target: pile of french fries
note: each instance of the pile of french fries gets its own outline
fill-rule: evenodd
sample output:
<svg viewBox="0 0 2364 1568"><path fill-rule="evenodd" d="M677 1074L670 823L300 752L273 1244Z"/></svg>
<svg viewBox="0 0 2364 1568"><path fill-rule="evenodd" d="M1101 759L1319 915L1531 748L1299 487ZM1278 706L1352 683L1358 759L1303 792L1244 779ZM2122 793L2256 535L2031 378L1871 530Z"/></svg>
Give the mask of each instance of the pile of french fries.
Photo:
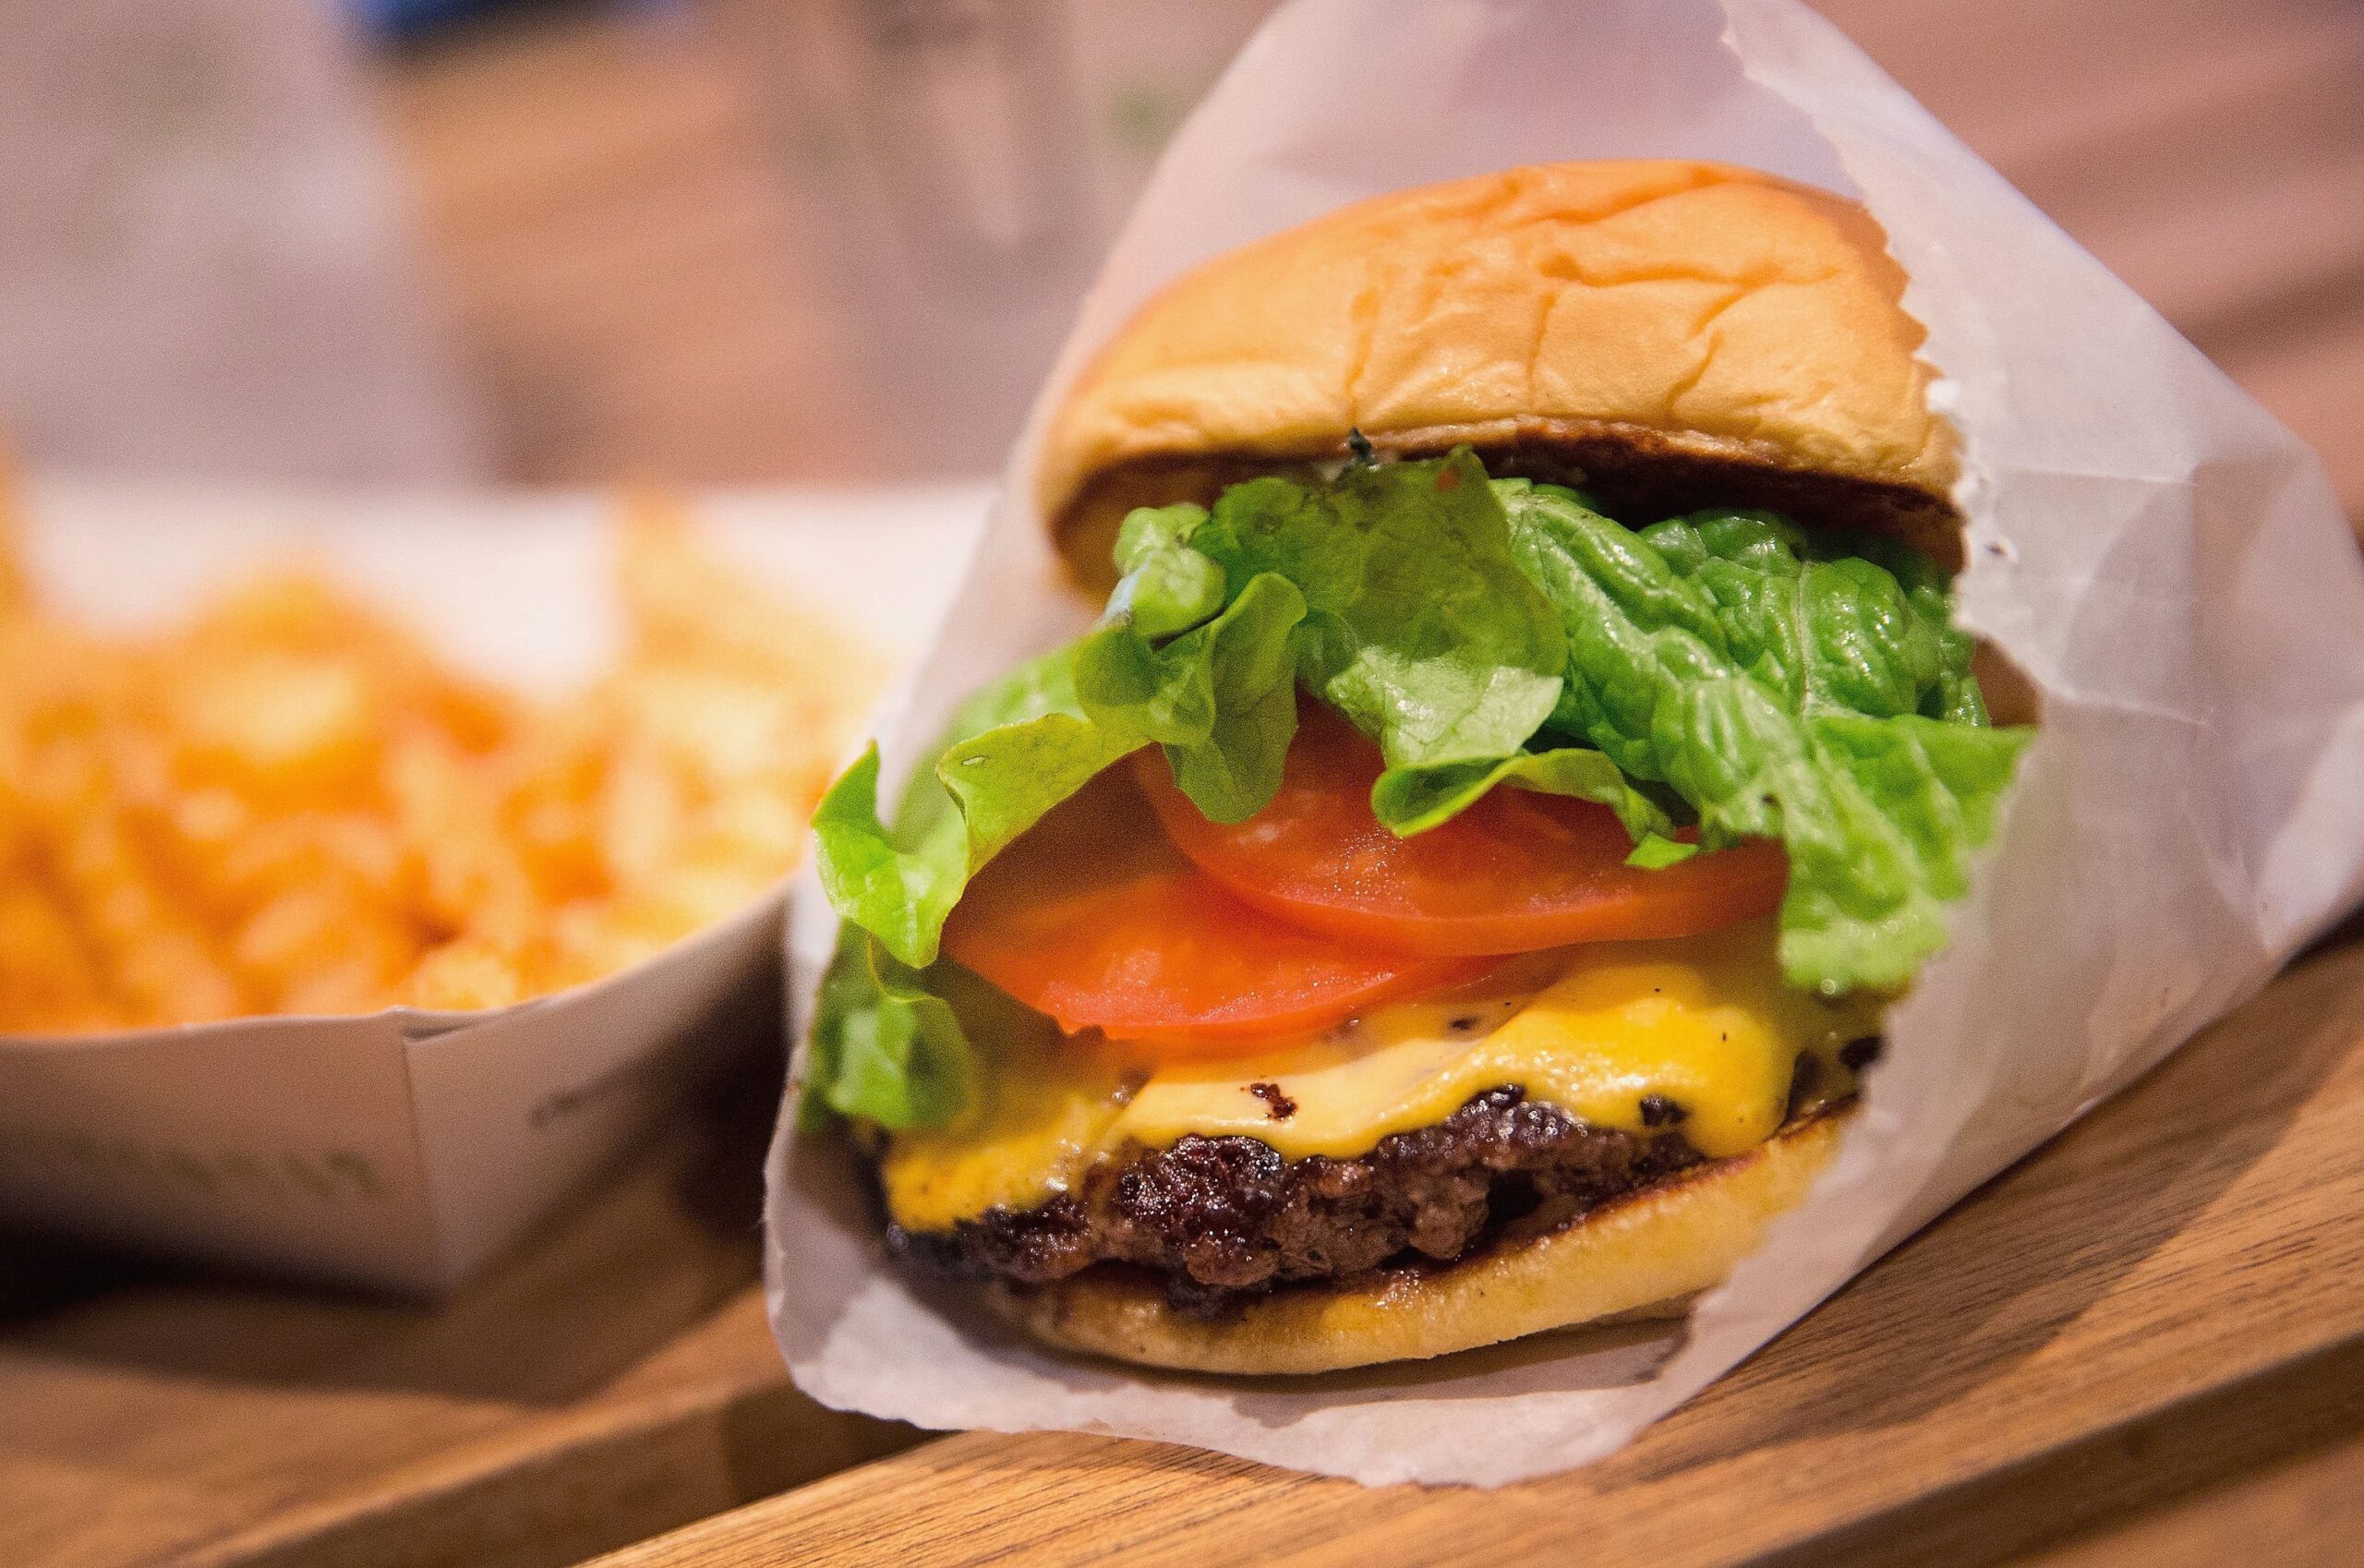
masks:
<svg viewBox="0 0 2364 1568"><path fill-rule="evenodd" d="M451 1010L502 1006L610 974L765 897L797 860L809 812L884 671L873 652L821 617L764 591L702 548L681 519L655 503L633 503L619 529L616 576L628 638L616 666L573 700L537 705L451 673L414 637L316 572L296 566L259 576L164 633L135 639L98 635L42 604L0 518L0 1033L59 1033L142 1028L261 1014L352 1014L400 1004Z"/></svg>

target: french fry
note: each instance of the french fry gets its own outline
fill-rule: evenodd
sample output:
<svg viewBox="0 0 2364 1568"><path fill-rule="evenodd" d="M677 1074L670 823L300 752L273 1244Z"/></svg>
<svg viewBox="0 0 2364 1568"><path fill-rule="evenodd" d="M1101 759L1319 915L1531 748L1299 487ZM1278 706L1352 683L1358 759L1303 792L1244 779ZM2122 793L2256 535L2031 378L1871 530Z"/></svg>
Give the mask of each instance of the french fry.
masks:
<svg viewBox="0 0 2364 1568"><path fill-rule="evenodd" d="M679 513L645 499L624 508L615 553L626 637L618 665L571 701L537 706L450 673L414 638L309 569L273 569L200 607L183 626L148 639L100 639L43 609L22 565L0 485L0 1031L78 1031L208 1020L252 1012L351 1013L403 1003L452 1011L504 1006L629 968L766 895L791 867L835 755L882 673L874 655L814 617L760 591L702 547Z"/></svg>
<svg viewBox="0 0 2364 1568"><path fill-rule="evenodd" d="M407 999L416 1006L434 1010L463 1011L510 1006L538 994L519 957L483 938L463 938L427 954L409 983Z"/></svg>

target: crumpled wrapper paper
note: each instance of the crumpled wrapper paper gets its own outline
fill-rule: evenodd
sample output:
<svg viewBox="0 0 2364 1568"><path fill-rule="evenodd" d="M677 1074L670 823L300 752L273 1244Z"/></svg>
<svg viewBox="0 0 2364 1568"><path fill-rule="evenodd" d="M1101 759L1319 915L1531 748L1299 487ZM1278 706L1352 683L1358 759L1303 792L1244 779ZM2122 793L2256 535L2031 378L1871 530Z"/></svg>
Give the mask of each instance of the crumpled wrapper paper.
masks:
<svg viewBox="0 0 2364 1568"><path fill-rule="evenodd" d="M1953 942L1888 1019L1888 1049L1835 1166L1683 1329L1551 1338L1432 1363L1297 1383L1165 1376L1037 1351L890 1269L841 1143L779 1137L770 1169L768 1270L773 1324L801 1387L822 1402L936 1428L1063 1429L1176 1441L1360 1480L1500 1484L1598 1459L1701 1390L1957 1199L2137 1076L2248 994L2358 896L2364 865L2364 564L2313 456L1824 21L1790 0L1297 0L1260 32L1178 138L1114 252L1005 476L1005 489L940 640L884 728L890 793L980 678L1079 630L1092 611L1061 580L1030 498L1044 414L1088 356L1159 285L1206 257L1372 194L1531 162L1621 156L1719 158L1859 196L1886 228L1941 379L1930 394L1962 433L1969 564L1959 586L1961 620L2009 656L2040 691L2044 719ZM790 943L808 995L832 927L815 887L796 900Z"/></svg>

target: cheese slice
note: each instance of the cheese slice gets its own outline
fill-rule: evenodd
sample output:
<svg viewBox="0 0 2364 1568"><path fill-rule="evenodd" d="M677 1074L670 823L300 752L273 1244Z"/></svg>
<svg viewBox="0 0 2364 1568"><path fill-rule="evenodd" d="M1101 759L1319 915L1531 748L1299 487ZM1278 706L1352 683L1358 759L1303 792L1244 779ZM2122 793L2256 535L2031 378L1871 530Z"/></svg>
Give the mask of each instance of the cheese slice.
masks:
<svg viewBox="0 0 2364 1568"><path fill-rule="evenodd" d="M1507 1085L1604 1129L1678 1131L1707 1157L1735 1155L1767 1140L1783 1122L1799 1058L1815 1057L1822 1096L1852 1089L1841 1048L1877 1030L1877 998L1823 999L1788 986L1779 975L1769 919L1708 935L1659 942L1588 945L1508 964L1479 986L1445 997L1388 1007L1316 1039L1285 1042L1251 1055L1162 1055L1154 1064L1120 1043L979 1041L981 1089L963 1116L947 1128L895 1136L881 1163L886 1199L898 1224L937 1230L995 1207L1028 1208L1075 1188L1096 1161L1126 1150L1166 1148L1188 1135L1255 1137L1288 1158L1364 1155L1387 1135L1439 1123L1475 1095Z"/></svg>

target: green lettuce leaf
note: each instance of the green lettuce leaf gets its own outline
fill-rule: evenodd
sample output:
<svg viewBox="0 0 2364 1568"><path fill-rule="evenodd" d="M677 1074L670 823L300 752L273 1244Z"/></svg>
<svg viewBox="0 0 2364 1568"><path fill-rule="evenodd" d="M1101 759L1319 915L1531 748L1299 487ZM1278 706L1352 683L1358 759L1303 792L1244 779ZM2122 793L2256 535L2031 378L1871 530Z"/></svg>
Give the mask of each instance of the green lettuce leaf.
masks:
<svg viewBox="0 0 2364 1568"><path fill-rule="evenodd" d="M1374 784L1371 802L1375 816L1401 837L1427 830L1457 814L1492 788L1502 785L1592 801L1614 808L1630 834L1638 838L1672 828L1665 811L1630 783L1613 762L1598 750L1562 747L1541 752L1522 752L1496 761L1441 764L1424 768L1391 767Z"/></svg>
<svg viewBox="0 0 2364 1568"><path fill-rule="evenodd" d="M818 878L832 906L847 920L876 935L895 952L922 964L933 959L936 937L966 883L966 836L956 814L932 812L924 827L898 835L882 821L876 802L880 758L874 743L819 798L813 817Z"/></svg>
<svg viewBox="0 0 2364 1568"><path fill-rule="evenodd" d="M1306 603L1305 631L1297 639L1299 680L1377 742L1391 767L1499 761L1521 749L1552 710L1561 692L1565 640L1553 608L1514 561L1506 513L1476 456L1465 449L1440 460L1349 467L1327 486L1269 476L1230 488L1188 539L1191 548L1220 564L1234 597L1260 574L1276 574L1296 585Z"/></svg>
<svg viewBox="0 0 2364 1568"><path fill-rule="evenodd" d="M850 923L841 929L838 952L819 991L799 1120L807 1130L826 1121L830 1114L861 1117L893 1130L946 1125L976 1102L982 1063L1016 1052L1049 1057L1062 1037L1057 1025L959 965L942 960L922 971L904 967Z"/></svg>
<svg viewBox="0 0 2364 1568"><path fill-rule="evenodd" d="M1780 839L1789 851L1791 876L1781 913L1783 966L1791 983L1826 992L1900 987L1945 938L1943 906L1965 890L1969 854L1990 835L1996 806L2028 732L1989 729L1970 666L1971 641L1951 629L1940 573L1895 544L1812 540L1770 513L1718 511L1630 531L1553 487L1501 481L1519 561L1559 608L1568 634L1569 676L1551 727L1595 744L1632 778L1666 784L1699 814L1702 843L1712 849L1752 836Z"/></svg>
<svg viewBox="0 0 2364 1568"><path fill-rule="evenodd" d="M1651 831L1640 838L1626 862L1628 865L1640 869L1661 869L1689 860L1701 851L1697 843L1674 840Z"/></svg>
<svg viewBox="0 0 2364 1568"><path fill-rule="evenodd" d="M1130 624L1105 624L1083 642L1076 657L1077 693L1083 712L1104 731L1161 744L1177 784L1212 821L1241 821L1268 804L1279 785L1283 762L1295 728L1295 636L1306 614L1305 599L1294 585L1275 573L1255 576L1216 618L1158 645Z"/></svg>
<svg viewBox="0 0 2364 1568"><path fill-rule="evenodd" d="M916 773L891 830L879 814L876 793L879 760L874 745L823 795L814 811L816 868L825 894L843 917L874 935L899 962L918 970L935 961L944 923L972 874L1041 816L1145 740L1140 734L1116 732L1082 714L1075 693L1074 647L1032 661L973 697L956 717L948 742L933 768Z"/></svg>
<svg viewBox="0 0 2364 1568"><path fill-rule="evenodd" d="M1114 555L1121 577L1109 601L1105 619L1111 624L1128 627L1146 639L1180 633L1213 616L1225 604L1225 576L1221 567L1188 543L1208 514L1203 507L1184 503L1164 508L1140 508L1128 514L1121 526Z"/></svg>
<svg viewBox="0 0 2364 1568"><path fill-rule="evenodd" d="M1850 715L1826 715L1807 721L1808 740L1824 788L1803 795L1795 812L1812 813L1803 830L1791 831L1791 886L1782 911L1784 965L1793 975L1858 977L1856 984L1895 989L1909 981L1919 959L1945 944L1945 907L1968 892L1971 851L1990 837L1999 802L2030 731L1967 726L1914 714L1878 720Z"/></svg>
<svg viewBox="0 0 2364 1568"><path fill-rule="evenodd" d="M874 938L848 923L817 995L800 1121L808 1128L823 1118L823 1108L894 1129L939 1125L958 1115L971 1093L972 1055L968 1036L953 1007L941 996L942 977L901 965Z"/></svg>

